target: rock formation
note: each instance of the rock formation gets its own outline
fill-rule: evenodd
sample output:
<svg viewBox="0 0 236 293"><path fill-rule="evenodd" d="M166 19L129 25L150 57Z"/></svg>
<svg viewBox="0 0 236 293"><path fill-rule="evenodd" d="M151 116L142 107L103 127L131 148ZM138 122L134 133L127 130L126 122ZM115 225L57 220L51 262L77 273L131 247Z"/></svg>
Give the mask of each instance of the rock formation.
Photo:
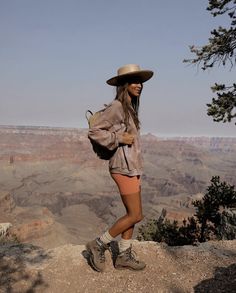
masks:
<svg viewBox="0 0 236 293"><path fill-rule="evenodd" d="M86 129L75 129L40 127L22 127L0 126L0 192L0 222L9 222L13 224L14 233L23 241L31 241L36 244L49 248L68 243L81 244L105 229L125 212L120 199L117 188L109 175L106 161L99 160L93 152L88 138ZM201 197L209 183L212 176L218 175L229 183L236 185L236 138L162 138L149 134L142 136L142 145L144 160L144 173L142 177L142 195L144 215L146 219L159 216L163 208L167 209L167 216L172 220L176 219L180 221L195 213L190 201ZM86 236L86 226L89 231Z"/></svg>
<svg viewBox="0 0 236 293"><path fill-rule="evenodd" d="M12 226L12 224L10 223L0 223L0 237L6 236L6 235L8 231Z"/></svg>

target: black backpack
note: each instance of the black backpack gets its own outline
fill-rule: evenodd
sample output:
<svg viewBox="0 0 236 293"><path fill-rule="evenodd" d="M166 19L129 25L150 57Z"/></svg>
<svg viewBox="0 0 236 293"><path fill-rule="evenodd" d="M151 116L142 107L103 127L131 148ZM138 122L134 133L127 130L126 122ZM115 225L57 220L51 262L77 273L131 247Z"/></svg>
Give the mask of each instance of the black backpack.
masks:
<svg viewBox="0 0 236 293"><path fill-rule="evenodd" d="M92 146L93 150L100 159L105 160L109 160L113 155L116 151L116 149L112 151L103 146L99 144L93 140L89 138L90 141ZM106 107L94 113L90 110L87 110L85 114L86 120L87 118L89 128L92 128L95 122L100 115L104 112L107 107L107 105L103 105Z"/></svg>

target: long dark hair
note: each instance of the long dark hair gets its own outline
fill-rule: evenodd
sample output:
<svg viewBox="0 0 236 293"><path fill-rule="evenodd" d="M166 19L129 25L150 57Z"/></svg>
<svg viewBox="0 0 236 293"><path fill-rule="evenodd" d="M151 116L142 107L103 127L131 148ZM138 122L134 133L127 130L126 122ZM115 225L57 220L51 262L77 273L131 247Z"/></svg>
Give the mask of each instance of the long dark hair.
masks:
<svg viewBox="0 0 236 293"><path fill-rule="evenodd" d="M122 104L125 115L125 124L127 128L129 124L129 115L131 116L134 122L137 129L139 130L140 128L140 121L138 116L139 110L139 100L140 96L136 97L137 98L132 98L131 103L129 102L128 97L128 83L123 84L125 85L117 86L116 89L116 95L115 100L119 100L121 103Z"/></svg>

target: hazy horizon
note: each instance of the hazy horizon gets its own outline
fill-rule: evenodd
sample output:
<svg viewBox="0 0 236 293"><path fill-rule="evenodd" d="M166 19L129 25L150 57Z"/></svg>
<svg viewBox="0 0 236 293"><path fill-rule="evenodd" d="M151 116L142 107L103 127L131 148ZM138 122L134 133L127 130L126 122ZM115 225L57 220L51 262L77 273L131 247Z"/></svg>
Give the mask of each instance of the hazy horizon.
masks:
<svg viewBox="0 0 236 293"><path fill-rule="evenodd" d="M159 133L145 132L141 131L141 135L152 135L158 138L158 137L163 138L179 138L183 137L190 138L217 138L215 137L224 138L236 138L236 135L232 136L228 135L229 136L220 135L222 136L200 135L188 135L168 134L163 134ZM59 126L39 125L0 125L0 129L3 128L30 128L35 128L35 129L39 128L52 129L60 129L77 130L81 130L88 131L88 128L68 127Z"/></svg>

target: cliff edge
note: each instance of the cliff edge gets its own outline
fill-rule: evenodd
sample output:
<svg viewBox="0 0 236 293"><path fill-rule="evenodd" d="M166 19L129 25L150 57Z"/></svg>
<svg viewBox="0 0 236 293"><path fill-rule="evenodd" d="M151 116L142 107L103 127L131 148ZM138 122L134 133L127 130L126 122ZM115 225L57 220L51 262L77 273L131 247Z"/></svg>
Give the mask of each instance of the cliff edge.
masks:
<svg viewBox="0 0 236 293"><path fill-rule="evenodd" d="M71 293L80 293L133 292L173 292L177 293L188 292L235 292L236 286L236 240L230 241L212 241L200 244L199 246L193 246L171 247L153 242L142 242L134 241L133 246L139 257L147 263L147 268L143 271L137 272L126 270L116 270L113 266L111 256L109 251L106 252L107 263L105 272L99 273L94 270L87 264L85 246L81 245L65 245L52 249L45 250L31 244L7 244L0 246L0 292L18 292Z"/></svg>

